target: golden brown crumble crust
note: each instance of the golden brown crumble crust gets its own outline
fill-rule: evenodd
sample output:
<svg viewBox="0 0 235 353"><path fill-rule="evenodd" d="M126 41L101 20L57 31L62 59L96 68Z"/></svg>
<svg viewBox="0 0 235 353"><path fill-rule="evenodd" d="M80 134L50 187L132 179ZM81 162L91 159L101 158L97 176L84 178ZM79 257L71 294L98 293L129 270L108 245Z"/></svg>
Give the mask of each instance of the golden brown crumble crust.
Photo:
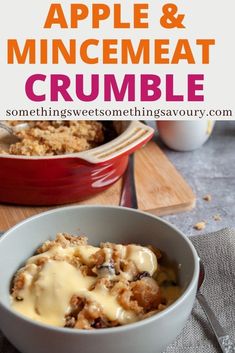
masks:
<svg viewBox="0 0 235 353"><path fill-rule="evenodd" d="M95 121L37 121L33 122L28 122L28 127L24 129L20 130L15 133L20 139L20 141L10 145L8 153L14 155L37 156L48 156L57 155L80 152L99 146L104 142L104 132L102 123ZM14 122L9 122L9 124L14 125ZM5 152L0 150L0 153L7 153Z"/></svg>

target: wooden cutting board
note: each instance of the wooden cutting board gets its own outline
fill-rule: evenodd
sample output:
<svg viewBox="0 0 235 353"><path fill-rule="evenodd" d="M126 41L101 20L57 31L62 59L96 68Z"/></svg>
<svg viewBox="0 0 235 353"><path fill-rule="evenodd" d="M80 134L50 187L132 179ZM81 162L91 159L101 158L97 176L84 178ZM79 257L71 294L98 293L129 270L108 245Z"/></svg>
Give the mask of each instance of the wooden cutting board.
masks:
<svg viewBox="0 0 235 353"><path fill-rule="evenodd" d="M135 153L135 177L139 209L158 215L163 215L172 214L183 211L189 210L195 206L195 195L190 187L166 156L153 140L146 145L146 146ZM20 221L30 216L52 208L53 207L26 207L6 205L0 205L0 231L6 230ZM88 204L113 205L119 205L121 186L121 179L107 190L85 201L76 204Z"/></svg>

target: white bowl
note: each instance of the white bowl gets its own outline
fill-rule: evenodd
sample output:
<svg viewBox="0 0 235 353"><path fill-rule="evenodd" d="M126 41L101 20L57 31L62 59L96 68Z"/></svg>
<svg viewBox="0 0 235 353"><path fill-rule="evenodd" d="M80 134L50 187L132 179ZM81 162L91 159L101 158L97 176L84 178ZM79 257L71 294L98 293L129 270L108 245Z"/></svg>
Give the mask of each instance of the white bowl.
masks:
<svg viewBox="0 0 235 353"><path fill-rule="evenodd" d="M200 120L202 121L161 121L157 122L157 129L162 140L168 147L174 150L179 151L191 151L196 149L200 147L207 141L211 134L213 130L215 123L214 121Z"/></svg>
<svg viewBox="0 0 235 353"><path fill-rule="evenodd" d="M30 218L10 229L0 240L0 268L2 269L0 287L0 328L12 344L22 353L95 353L99 352L106 353L159 353L170 343L175 339L182 329L191 312L196 293L199 270L199 263L197 253L189 240L179 231L168 223L152 215L130 209L118 207L90 206L75 206L57 209ZM163 311L151 317L133 324L118 327L88 331L54 327L38 323L24 317L10 308L9 291L12 277L16 271L44 240L55 238L56 232L64 232L79 233L79 231L87 235L91 244L97 244L102 241L109 241L118 243L127 242L132 243L151 244L166 252L171 259L181 264L180 277L180 283L184 290L182 295L173 304Z"/></svg>

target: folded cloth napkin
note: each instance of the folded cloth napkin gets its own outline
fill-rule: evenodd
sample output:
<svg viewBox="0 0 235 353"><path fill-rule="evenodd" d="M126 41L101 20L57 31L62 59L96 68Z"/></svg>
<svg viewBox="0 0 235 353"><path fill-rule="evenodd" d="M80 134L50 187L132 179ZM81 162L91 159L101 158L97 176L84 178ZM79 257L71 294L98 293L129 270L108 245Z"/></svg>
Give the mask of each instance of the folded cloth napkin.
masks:
<svg viewBox="0 0 235 353"><path fill-rule="evenodd" d="M214 233L190 237L190 238L205 266L206 272L206 279L201 291L205 296L221 324L235 342L235 229L225 229ZM220 350L215 338L204 313L196 300L192 313L182 332L178 337L175 342L166 349L165 353L218 353ZM0 332L0 353L19 353L3 336Z"/></svg>
<svg viewBox="0 0 235 353"><path fill-rule="evenodd" d="M206 275L204 283L201 288L201 290L222 326L235 342L235 229L224 229L213 233L189 237L194 245L201 259L205 266ZM168 347L165 353L216 353L221 351L204 313L197 301L196 301L191 315L185 327L174 343Z"/></svg>

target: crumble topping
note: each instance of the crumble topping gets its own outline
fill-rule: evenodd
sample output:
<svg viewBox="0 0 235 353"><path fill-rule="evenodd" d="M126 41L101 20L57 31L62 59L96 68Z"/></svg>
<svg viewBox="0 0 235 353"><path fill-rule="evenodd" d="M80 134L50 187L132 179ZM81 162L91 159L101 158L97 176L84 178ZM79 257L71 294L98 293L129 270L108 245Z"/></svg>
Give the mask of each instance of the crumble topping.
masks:
<svg viewBox="0 0 235 353"><path fill-rule="evenodd" d="M199 230L199 231L205 229L206 225L206 222L202 221L203 222L199 222L194 225L194 229Z"/></svg>
<svg viewBox="0 0 235 353"><path fill-rule="evenodd" d="M13 155L36 156L48 156L72 153L84 151L101 145L104 141L104 131L102 123L97 121L36 121L34 122L30 121L27 128L16 130L15 134L20 140L17 142L10 144L8 151L0 149L0 153L5 153ZM9 121L8 124L17 128L17 123Z"/></svg>
<svg viewBox="0 0 235 353"><path fill-rule="evenodd" d="M181 290L177 283L177 273L173 267L162 262L163 257L160 250L135 244L126 244L102 243L97 247L87 244L87 238L83 236L74 236L67 233L59 233L53 241L46 241L16 274L13 280L11 298L13 308L23 314L35 320L57 326L84 329L94 329L114 327L138 321L150 316L164 309L179 297Z"/></svg>

